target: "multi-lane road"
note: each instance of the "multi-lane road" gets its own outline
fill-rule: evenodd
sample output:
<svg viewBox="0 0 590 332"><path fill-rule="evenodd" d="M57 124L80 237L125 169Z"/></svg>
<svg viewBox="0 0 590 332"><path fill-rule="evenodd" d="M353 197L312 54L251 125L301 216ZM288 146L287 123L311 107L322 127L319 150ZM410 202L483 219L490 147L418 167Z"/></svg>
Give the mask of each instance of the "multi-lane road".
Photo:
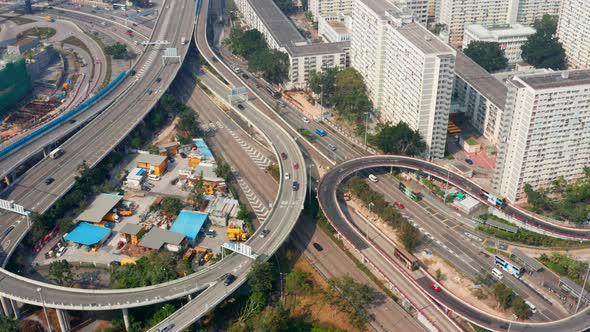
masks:
<svg viewBox="0 0 590 332"><path fill-rule="evenodd" d="M408 157L391 156L374 156L356 159L342 163L325 175L320 184L318 196L322 209L334 227L358 249L363 251L366 256L381 268L393 265L399 265L391 254L393 250L392 244L381 237L367 239L360 229L365 225L358 225L363 221L354 221L347 217L340 204L337 193L337 188L348 176L365 169L380 167L397 167L416 168L419 164L421 168L428 168L423 165L426 161ZM415 280L417 288L430 296L432 301L476 324L488 329L500 331L508 330L513 331L528 331L533 329L537 331L580 331L590 327L590 308L585 309L577 314L560 320L544 323L534 323L512 322L483 312L463 302L448 292L436 293L429 288L430 277L425 274L410 273L401 268L400 272Z"/></svg>

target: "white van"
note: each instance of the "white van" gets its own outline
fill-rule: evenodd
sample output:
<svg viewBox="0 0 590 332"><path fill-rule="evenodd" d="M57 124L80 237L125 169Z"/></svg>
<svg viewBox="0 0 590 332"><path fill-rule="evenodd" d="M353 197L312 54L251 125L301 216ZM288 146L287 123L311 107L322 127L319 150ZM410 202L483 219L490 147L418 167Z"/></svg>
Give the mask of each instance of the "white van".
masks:
<svg viewBox="0 0 590 332"><path fill-rule="evenodd" d="M371 173L368 177L371 182L376 183L378 182L378 178L374 175L372 174Z"/></svg>
<svg viewBox="0 0 590 332"><path fill-rule="evenodd" d="M503 273L499 270L495 268L492 269L492 274L496 279L501 280L503 277Z"/></svg>
<svg viewBox="0 0 590 332"><path fill-rule="evenodd" d="M161 179L161 177L153 174L150 174L148 177L149 180L160 181Z"/></svg>
<svg viewBox="0 0 590 332"><path fill-rule="evenodd" d="M525 300L525 302L529 307L531 310L531 311L533 314L536 313L537 309L536 310L536 306L535 306L530 302L527 300Z"/></svg>

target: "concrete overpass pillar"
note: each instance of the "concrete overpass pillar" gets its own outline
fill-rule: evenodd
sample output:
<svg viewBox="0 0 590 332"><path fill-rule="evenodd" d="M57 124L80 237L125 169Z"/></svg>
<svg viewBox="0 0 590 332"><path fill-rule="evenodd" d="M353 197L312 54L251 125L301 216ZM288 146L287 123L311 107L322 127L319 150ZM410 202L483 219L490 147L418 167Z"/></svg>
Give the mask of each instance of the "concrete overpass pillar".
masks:
<svg viewBox="0 0 590 332"><path fill-rule="evenodd" d="M61 331L62 332L68 332L69 330L69 321L67 313L68 312L60 309L56 309L56 312Z"/></svg>
<svg viewBox="0 0 590 332"><path fill-rule="evenodd" d="M20 319L20 314L18 304L18 302L14 300L10 300L10 301L14 315L14 316L16 319Z"/></svg>
<svg viewBox="0 0 590 332"><path fill-rule="evenodd" d="M192 294L188 294L187 296L189 301L192 301Z"/></svg>
<svg viewBox="0 0 590 332"><path fill-rule="evenodd" d="M9 174L5 176L5 181L8 186L12 183L12 178L10 174Z"/></svg>
<svg viewBox="0 0 590 332"><path fill-rule="evenodd" d="M123 313L124 323L126 331L128 331L130 327L130 322L129 318L128 309L124 308L123 310L122 308Z"/></svg>
<svg viewBox="0 0 590 332"><path fill-rule="evenodd" d="M11 310L9 306L7 304L7 299L3 297L0 297L0 302L2 306L2 308L6 316L9 317L11 316Z"/></svg>

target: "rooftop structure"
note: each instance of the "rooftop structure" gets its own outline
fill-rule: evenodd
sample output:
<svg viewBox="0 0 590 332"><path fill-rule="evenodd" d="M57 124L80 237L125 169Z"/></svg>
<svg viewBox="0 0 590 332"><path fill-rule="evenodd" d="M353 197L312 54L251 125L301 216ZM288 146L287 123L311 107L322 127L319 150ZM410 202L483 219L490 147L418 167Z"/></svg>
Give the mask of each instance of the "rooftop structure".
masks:
<svg viewBox="0 0 590 332"><path fill-rule="evenodd" d="M99 244L108 238L108 236L111 232L110 228L105 227L97 226L87 223L81 222L69 233L63 238L67 241L70 241L84 245L89 246Z"/></svg>
<svg viewBox="0 0 590 332"><path fill-rule="evenodd" d="M143 228L141 225L129 223L126 223L119 231L120 233L132 235L137 235Z"/></svg>
<svg viewBox="0 0 590 332"><path fill-rule="evenodd" d="M168 244L166 245L180 246L185 237L183 234L155 227L153 227L150 231L143 236L139 243L141 246L152 249L157 250L161 249L163 245Z"/></svg>
<svg viewBox="0 0 590 332"><path fill-rule="evenodd" d="M304 37L299 32L293 23L289 20L275 3L273 0L248 0L259 18L266 24L268 29L276 41L281 45L293 45L299 43L305 43L306 41Z"/></svg>
<svg viewBox="0 0 590 332"><path fill-rule="evenodd" d="M139 154L137 158L137 162L140 163L155 165L159 165L166 161L167 157L165 156L150 154Z"/></svg>
<svg viewBox="0 0 590 332"><path fill-rule="evenodd" d="M209 218L212 223L219 226L228 226L229 218L235 218L240 208L239 205L239 201L231 198L217 196L207 207L207 211L209 214Z"/></svg>
<svg viewBox="0 0 590 332"><path fill-rule="evenodd" d="M76 220L81 221L96 223L101 222L105 216L123 199L123 195L113 194L100 194L90 205L87 209L76 218Z"/></svg>
<svg viewBox="0 0 590 332"><path fill-rule="evenodd" d="M518 263L519 263L523 264L525 268L529 271L536 272L540 271L544 269L544 265L535 259L530 257L523 252L517 248L513 248L511 254L512 254L512 258Z"/></svg>
<svg viewBox="0 0 590 332"><path fill-rule="evenodd" d="M468 25L465 28L463 43L463 48L467 48L470 43L475 41L490 42L494 42L498 43L509 63L514 64L522 61L521 53L522 54L521 46L527 41L529 36L534 34L536 31L534 28L517 24L486 25L476 24Z"/></svg>
<svg viewBox="0 0 590 332"><path fill-rule="evenodd" d="M198 236L199 232L208 218L208 214L201 212L182 210L172 225L169 231L184 234L188 240L195 240Z"/></svg>

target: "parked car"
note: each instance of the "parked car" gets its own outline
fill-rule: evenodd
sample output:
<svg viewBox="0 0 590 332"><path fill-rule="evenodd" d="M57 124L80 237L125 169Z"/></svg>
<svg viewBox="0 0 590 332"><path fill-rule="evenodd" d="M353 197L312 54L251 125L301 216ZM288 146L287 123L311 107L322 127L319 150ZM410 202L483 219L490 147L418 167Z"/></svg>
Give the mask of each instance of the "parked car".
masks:
<svg viewBox="0 0 590 332"><path fill-rule="evenodd" d="M465 159L465 162L470 165L472 165L475 163L470 159Z"/></svg>
<svg viewBox="0 0 590 332"><path fill-rule="evenodd" d="M68 248L64 246L60 248L59 248L56 254L57 257L61 257L66 251L67 249Z"/></svg>
<svg viewBox="0 0 590 332"><path fill-rule="evenodd" d="M287 158L287 154L283 152L282 154L281 152L281 158L284 160L288 159Z"/></svg>
<svg viewBox="0 0 590 332"><path fill-rule="evenodd" d="M313 245L315 249L319 251L323 251L323 247L318 243L314 242Z"/></svg>
<svg viewBox="0 0 590 332"><path fill-rule="evenodd" d="M238 109L240 110L244 110L246 108L241 104L237 104Z"/></svg>
<svg viewBox="0 0 590 332"><path fill-rule="evenodd" d="M270 230L266 229L263 229L260 235L261 238L265 238L267 234L268 235L270 232Z"/></svg>
<svg viewBox="0 0 590 332"><path fill-rule="evenodd" d="M45 184L48 185L49 185L54 182L54 178L50 177L49 177L45 180Z"/></svg>
<svg viewBox="0 0 590 332"><path fill-rule="evenodd" d="M429 285L430 288L434 291L438 293L439 291L440 293L442 289L441 288L439 285L433 282L432 281Z"/></svg>

